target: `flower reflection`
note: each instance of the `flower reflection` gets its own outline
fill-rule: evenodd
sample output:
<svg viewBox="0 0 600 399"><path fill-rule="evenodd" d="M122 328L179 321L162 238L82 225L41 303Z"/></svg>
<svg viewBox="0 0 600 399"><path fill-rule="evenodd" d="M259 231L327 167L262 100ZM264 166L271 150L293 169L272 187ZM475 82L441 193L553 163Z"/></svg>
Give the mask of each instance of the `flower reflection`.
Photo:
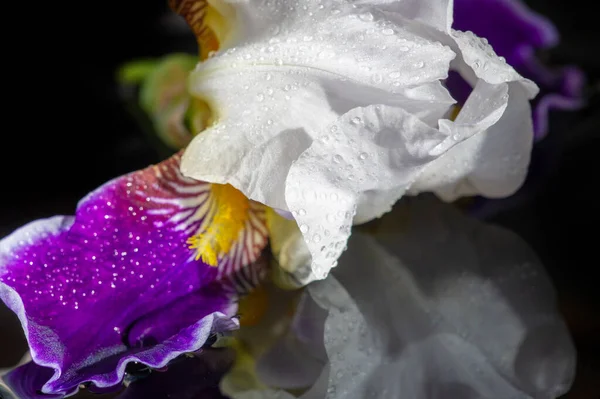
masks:
<svg viewBox="0 0 600 399"><path fill-rule="evenodd" d="M272 387L266 390L254 389L235 392L233 398L358 398L408 397L421 399L438 398L555 398L568 391L574 375L575 353L569 334L556 308L553 289L536 256L521 239L509 231L468 218L451 206L439 203L436 199L419 197L402 203L388 216L352 236L338 268L326 280L312 283L307 287L291 327L268 351L258 358L255 369L261 379ZM317 364L323 364L317 377L307 384L306 376L314 376Z"/></svg>

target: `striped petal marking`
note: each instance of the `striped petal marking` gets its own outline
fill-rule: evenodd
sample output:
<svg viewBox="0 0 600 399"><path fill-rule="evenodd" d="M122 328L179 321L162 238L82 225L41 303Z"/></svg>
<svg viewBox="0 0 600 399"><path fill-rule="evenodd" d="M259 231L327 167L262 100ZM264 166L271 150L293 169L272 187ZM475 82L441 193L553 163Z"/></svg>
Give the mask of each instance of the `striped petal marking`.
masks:
<svg viewBox="0 0 600 399"><path fill-rule="evenodd" d="M200 60L203 60L209 57L212 52L217 51L226 39L231 30L229 25L230 23L224 14L234 12L231 6L222 1L194 0L169 0L169 5L172 10L184 18L196 36L199 47Z"/></svg>

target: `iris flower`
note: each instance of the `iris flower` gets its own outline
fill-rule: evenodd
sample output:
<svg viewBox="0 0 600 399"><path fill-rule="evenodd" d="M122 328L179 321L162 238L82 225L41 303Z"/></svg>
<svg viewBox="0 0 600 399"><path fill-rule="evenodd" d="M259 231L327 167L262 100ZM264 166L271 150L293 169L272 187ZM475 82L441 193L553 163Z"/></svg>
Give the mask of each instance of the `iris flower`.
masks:
<svg viewBox="0 0 600 399"><path fill-rule="evenodd" d="M554 290L536 255L520 238L510 231L469 218L452 206L430 197L404 199L392 212L373 225L368 225L353 234L337 268L325 280L310 283L301 295L296 312L284 331L267 321L258 335L240 329L240 336L254 355L253 362L244 360L251 371L244 374L234 368L221 383L222 390L234 399L391 398L477 398L554 399L567 392L574 377L575 351L568 331L556 307ZM265 349L262 338L270 331L277 336ZM273 311L281 307L278 299Z"/></svg>
<svg viewBox="0 0 600 399"><path fill-rule="evenodd" d="M449 201L466 194L499 197L510 195L521 185L526 173L533 137L529 100L538 92L536 85L523 77L495 53L483 38L452 29L453 0L383 1L302 1L292 4L283 0L213 1L183 0L172 2L173 8L186 18L196 33L204 59L190 75L189 89L192 96L206 103L211 112L207 128L194 137L182 156L182 173L192 178L222 184L231 184L248 197L295 219L311 256L310 268L302 276L303 283L324 278L342 253L353 224L365 222L383 215L402 195L430 191ZM451 70L459 73L474 89L459 111L443 83Z"/></svg>
<svg viewBox="0 0 600 399"><path fill-rule="evenodd" d="M59 216L30 223L0 241L0 297L20 318L34 364L48 369L38 371L46 379L39 388L44 394L71 394L83 383L90 383L97 389L114 387L122 382L128 363L137 362L159 370L180 354L200 350L210 336L237 328L237 304L239 293L247 292L264 277L265 263L260 256L267 243L264 206L249 200L231 186L213 185L183 177L179 170L179 154L160 164L113 180L90 194L79 203L75 217Z"/></svg>
<svg viewBox="0 0 600 399"><path fill-rule="evenodd" d="M168 130L180 121L184 104L194 104L180 139L185 142L185 128L195 137L184 151L158 165L112 180L80 201L75 217L57 217L33 222L0 241L0 298L19 316L34 360L4 377L9 383L25 373L30 377L26 389L36 386L45 394L61 396L73 393L83 382L95 390L113 389L123 381L131 362L160 370L181 354L201 351L213 335L237 329L238 299L262 280L267 262L261 257L269 236L273 254L283 270L281 280L294 278L294 286L325 278L345 248L352 226L382 216L402 195L430 191L449 201L463 195L507 196L519 187L526 173L533 133L529 101L537 92L536 85L518 74L477 35L452 29L452 0L361 1L334 0L289 2L284 0L173 0L171 6L187 19L198 38L202 60L190 75L189 94L179 89L165 104L148 101L146 111L164 116L153 121ZM457 71L474 89L459 108L444 84L450 71Z"/></svg>

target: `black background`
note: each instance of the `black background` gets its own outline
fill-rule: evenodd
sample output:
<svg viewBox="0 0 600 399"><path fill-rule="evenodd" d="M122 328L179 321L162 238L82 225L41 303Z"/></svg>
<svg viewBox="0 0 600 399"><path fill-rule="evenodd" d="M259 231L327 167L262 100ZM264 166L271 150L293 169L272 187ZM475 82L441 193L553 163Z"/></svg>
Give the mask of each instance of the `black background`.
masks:
<svg viewBox="0 0 600 399"><path fill-rule="evenodd" d="M176 51L195 51L194 39L184 30L172 29L166 0L129 0L125 1L19 3L4 11L2 59L3 105L0 150L0 237L27 221L57 214L72 214L79 198L109 179L159 161L159 157L125 106L115 81L115 69L128 60L157 56ZM521 235L541 257L557 287L559 302L579 349L580 364L577 382L569 398L591 398L600 393L600 285L597 278L600 259L599 207L600 171L600 26L595 8L588 8L583 0L530 0L531 7L548 16L557 26L562 36L561 44L544 55L550 63L579 65L588 76L588 106L578 112L552 114L550 135L535 148L534 159L544 159L535 196L493 217L493 221L505 225ZM0 313L0 368L16 361L23 341L16 330L1 327L9 321ZM6 352L8 342L16 342Z"/></svg>

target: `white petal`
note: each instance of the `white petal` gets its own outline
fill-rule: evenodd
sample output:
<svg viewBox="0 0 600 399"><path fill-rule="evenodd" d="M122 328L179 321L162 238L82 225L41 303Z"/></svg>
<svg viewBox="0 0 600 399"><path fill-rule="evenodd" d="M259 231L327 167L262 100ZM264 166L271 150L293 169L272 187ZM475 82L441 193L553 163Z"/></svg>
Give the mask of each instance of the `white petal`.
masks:
<svg viewBox="0 0 600 399"><path fill-rule="evenodd" d="M448 66L455 53L440 44L407 32L400 26L384 19L386 15L374 12L360 18L361 9L332 14L333 9L316 10L312 17L296 20L281 28L278 35L269 39L259 35L252 41L253 36L238 47L221 53L201 64L191 75L190 88L192 94L204 98L216 114L217 123L195 138L185 152L182 163L182 172L197 179L221 183L229 182L252 199L283 210L287 210L283 194L284 180L290 165L312 142L324 127L352 108L379 103L403 107L433 126L453 101L439 83L447 74Z"/></svg>
<svg viewBox="0 0 600 399"><path fill-rule="evenodd" d="M364 203L363 193L386 191L396 197L388 202L370 204L373 215L378 216L390 209L391 203L399 198L418 176L424 166L456 142L454 138L428 126L416 117L399 108L381 105L354 109L345 114L329 127L291 167L286 182L286 201L297 221L312 256L310 279L321 279L325 277L345 247L350 231L354 215L360 202ZM380 205L386 207L377 209L372 205Z"/></svg>
<svg viewBox="0 0 600 399"><path fill-rule="evenodd" d="M470 131L470 138L464 141L430 164L411 188L410 193L432 191L445 200L450 201L462 196L473 195L482 195L488 197L503 197L513 194L522 184L526 176L533 139L533 130L531 118L531 110L528 100L537 95L538 89L534 83L522 77L501 58L496 55L485 39L478 38L470 32L451 31L448 37L433 35L457 52L457 57L452 63L452 67L458 70L462 77L473 85L474 89L458 116L455 122L440 121L440 128L460 137L466 126Z"/></svg>
<svg viewBox="0 0 600 399"><path fill-rule="evenodd" d="M482 195L488 197L503 197L513 194L522 184L526 175L533 141L531 111L526 92L518 83L491 85L480 80L455 122L448 124L449 131L458 132L471 115L483 115L487 112L492 118L486 123L478 126L478 133L457 145L429 165L411 188L411 193L433 191L445 200L450 201L465 195ZM486 111L481 108L491 104L491 109Z"/></svg>
<svg viewBox="0 0 600 399"><path fill-rule="evenodd" d="M375 4L382 9L400 14L407 19L418 21L444 32L449 31L453 20L453 1L449 0L357 0L355 4Z"/></svg>
<svg viewBox="0 0 600 399"><path fill-rule="evenodd" d="M446 43L457 52L458 56L453 65L468 82L474 83L477 79L481 79L491 84L498 84L510 82L517 82L521 84L527 92L529 100L536 96L539 90L536 84L518 74L504 59L497 56L492 47L488 44L487 40L478 37L471 32L464 32L453 30L451 36L459 50L458 50L450 43Z"/></svg>

